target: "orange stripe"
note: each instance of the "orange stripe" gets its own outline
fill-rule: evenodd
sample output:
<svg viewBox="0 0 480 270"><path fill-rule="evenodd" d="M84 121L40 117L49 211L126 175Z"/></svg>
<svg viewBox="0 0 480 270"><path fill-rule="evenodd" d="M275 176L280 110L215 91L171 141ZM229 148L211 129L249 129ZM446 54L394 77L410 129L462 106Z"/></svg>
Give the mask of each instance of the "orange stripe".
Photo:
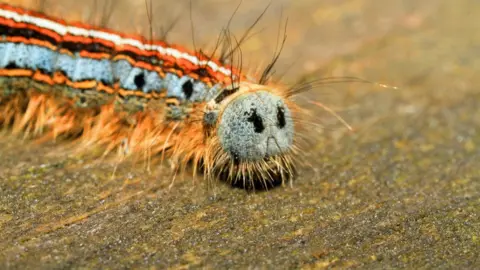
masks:
<svg viewBox="0 0 480 270"><path fill-rule="evenodd" d="M58 84L64 84L67 79L65 75L62 73L57 71L57 72L54 73L53 78L52 78L55 83Z"/></svg>
<svg viewBox="0 0 480 270"><path fill-rule="evenodd" d="M26 69L0 69L0 76L11 77L31 77L33 73L33 71Z"/></svg>
<svg viewBox="0 0 480 270"><path fill-rule="evenodd" d="M138 61L133 65L136 67L142 68L145 69L152 71L155 70L155 67L152 65L148 63L142 61Z"/></svg>
<svg viewBox="0 0 480 270"><path fill-rule="evenodd" d="M39 46L44 47L53 51L56 51L57 47L46 41L33 38L28 39L24 37L18 36L13 37L9 36L11 37L6 37L6 41L16 43L23 43L29 45L35 45Z"/></svg>
<svg viewBox="0 0 480 270"><path fill-rule="evenodd" d="M69 34L68 34L63 37L63 42L71 42L75 43L90 44L92 43L92 39L90 37L78 36L73 35Z"/></svg>
<svg viewBox="0 0 480 270"><path fill-rule="evenodd" d="M0 18L0 24L8 27L15 28L25 28L26 26L26 24L24 23L18 23L13 20L8 19L1 17Z"/></svg>
<svg viewBox="0 0 480 270"><path fill-rule="evenodd" d="M62 36L56 32L48 29L42 28L38 26L32 24L28 24L27 27L28 28L32 30L34 30L47 36L48 36L53 39L58 43L62 41Z"/></svg>
<svg viewBox="0 0 480 270"><path fill-rule="evenodd" d="M199 80L200 79L198 74L194 73L187 73L188 76L195 80Z"/></svg>
<svg viewBox="0 0 480 270"><path fill-rule="evenodd" d="M102 92L102 91L110 94L114 94L115 92L113 88L105 85L103 83L99 82L97 85L97 90Z"/></svg>
<svg viewBox="0 0 480 270"><path fill-rule="evenodd" d="M147 63L143 61L135 61L134 59L127 55L123 54L120 53L120 54L115 55L113 59L111 60L116 61L121 60L125 60L130 63L133 67L137 67L145 69L151 71L157 71L157 72L161 71L161 68L159 66L155 66L151 64ZM161 77L164 77L164 73L163 76Z"/></svg>
<svg viewBox="0 0 480 270"><path fill-rule="evenodd" d="M126 90L122 89L120 89L116 92L119 94L123 96L126 96L127 94Z"/></svg>
<svg viewBox="0 0 480 270"><path fill-rule="evenodd" d="M70 51L67 49L61 48L59 51L59 53L67 55L74 57L74 54Z"/></svg>
<svg viewBox="0 0 480 270"><path fill-rule="evenodd" d="M132 94L128 93L132 91L130 90L126 90L122 88L120 88L117 93L121 95L122 96L128 96Z"/></svg>
<svg viewBox="0 0 480 270"><path fill-rule="evenodd" d="M161 89L160 92L153 91L152 94L153 97L156 98L162 98L166 97L167 92L166 89Z"/></svg>
<svg viewBox="0 0 480 270"><path fill-rule="evenodd" d="M82 57L85 57L89 58L102 60L103 59L110 59L111 55L111 54L99 52L91 52L84 50L83 50L78 54Z"/></svg>
<svg viewBox="0 0 480 270"><path fill-rule="evenodd" d="M124 51L130 52L140 56L149 56L149 54L147 51L141 50L138 48L133 46L127 45L118 45L120 46L116 46L116 50L121 52Z"/></svg>
<svg viewBox="0 0 480 270"><path fill-rule="evenodd" d="M114 61L121 60L125 60L131 64L133 66L135 63L135 61L129 56L122 54L116 54L112 60Z"/></svg>
<svg viewBox="0 0 480 270"><path fill-rule="evenodd" d="M149 93L147 94L143 92L140 90L135 90L119 89L118 93L122 96L134 96L147 98L151 98L151 94Z"/></svg>
<svg viewBox="0 0 480 270"><path fill-rule="evenodd" d="M58 42L61 41L61 36L57 33L51 30L45 29L32 24L22 23L17 22L13 20L6 19L2 17L1 19L0 17L0 24L6 26L10 28L14 28L21 29L21 28L34 30L45 35L50 37L54 39Z"/></svg>
<svg viewBox="0 0 480 270"><path fill-rule="evenodd" d="M96 87L97 83L97 81L93 80L84 81L78 82L74 82L70 80L67 79L66 84L67 85L73 88L80 89L91 89Z"/></svg>
<svg viewBox="0 0 480 270"><path fill-rule="evenodd" d="M92 42L97 43L99 43L112 50L115 50L115 44L113 42L106 40L98 38L92 38Z"/></svg>
<svg viewBox="0 0 480 270"><path fill-rule="evenodd" d="M171 105L177 106L181 104L180 103L178 99L176 98L169 98L165 100L166 104Z"/></svg>
<svg viewBox="0 0 480 270"><path fill-rule="evenodd" d="M33 77L34 80L37 81L49 84L50 85L54 85L55 83L52 78L48 75L44 74L41 72L37 70L34 74Z"/></svg>
<svg viewBox="0 0 480 270"><path fill-rule="evenodd" d="M33 45L41 46L49 49L53 51L55 51L57 50L57 46L54 45L47 41L31 38L30 41Z"/></svg>

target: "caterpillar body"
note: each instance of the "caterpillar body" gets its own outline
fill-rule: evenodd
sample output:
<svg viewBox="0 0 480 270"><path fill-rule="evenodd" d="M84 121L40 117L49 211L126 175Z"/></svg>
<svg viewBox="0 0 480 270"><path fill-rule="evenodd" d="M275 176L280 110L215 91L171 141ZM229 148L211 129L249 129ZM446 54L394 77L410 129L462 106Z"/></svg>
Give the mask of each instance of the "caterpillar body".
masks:
<svg viewBox="0 0 480 270"><path fill-rule="evenodd" d="M246 188L267 187L291 180L295 173L295 158L298 124L294 120L300 109L292 100L288 90L265 81L257 82L233 67L203 54L161 41L151 41L144 38L82 24L73 24L36 12L0 3L0 124L11 127L14 132L23 132L44 140L66 137L78 138L80 147L103 146L106 154L117 149L128 149L127 154L154 156L167 156L178 164L192 163L194 171L201 170L207 179L221 179Z"/></svg>

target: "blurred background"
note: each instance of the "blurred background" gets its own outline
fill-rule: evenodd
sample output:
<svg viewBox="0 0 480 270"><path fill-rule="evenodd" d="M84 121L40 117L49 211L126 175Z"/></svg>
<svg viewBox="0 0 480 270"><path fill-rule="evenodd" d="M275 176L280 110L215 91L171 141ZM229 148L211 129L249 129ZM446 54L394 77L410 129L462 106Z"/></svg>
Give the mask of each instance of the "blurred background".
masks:
<svg viewBox="0 0 480 270"><path fill-rule="evenodd" d="M215 46L220 31L227 26L231 18L230 30L238 38L253 24L267 7L267 10L255 27L251 36L242 47L246 67L255 66L269 61L278 43L278 34L283 35L285 20L289 19L286 31L287 39L277 68L282 69L292 66L288 71L289 78L318 70L335 57L353 52L369 43L384 37L393 29L414 29L420 27L428 16L438 10L441 1L429 0L422 1L408 0L395 0L386 2L379 0L304 0L300 1L288 0L259 1L255 0L213 0L191 1L187 0L171 1L121 0L114 1L100 0L73 1L69 0L55 1L43 0L26 1L12 0L7 2L28 8L44 10L47 14L57 16L68 21L77 21L97 25L104 25L110 28L128 33L141 34L148 37L150 24L146 10L152 6L152 26L155 38L161 37L164 30L170 29L168 36L168 41L193 49L193 36L197 47L207 51Z"/></svg>

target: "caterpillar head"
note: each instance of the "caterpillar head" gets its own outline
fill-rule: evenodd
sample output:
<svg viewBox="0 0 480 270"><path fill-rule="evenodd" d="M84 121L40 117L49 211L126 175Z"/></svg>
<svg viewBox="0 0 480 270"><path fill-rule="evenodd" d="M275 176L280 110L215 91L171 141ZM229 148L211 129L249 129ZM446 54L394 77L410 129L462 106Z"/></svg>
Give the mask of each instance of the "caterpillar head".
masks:
<svg viewBox="0 0 480 270"><path fill-rule="evenodd" d="M241 186L251 188L259 184L265 188L283 182L291 177L293 173L290 154L292 150L294 139L294 124L291 110L286 102L285 98L264 86L248 84L241 84L238 90L219 104L214 118L211 114L205 114L204 122L215 120L214 131L216 135L216 169L221 175L221 177Z"/></svg>

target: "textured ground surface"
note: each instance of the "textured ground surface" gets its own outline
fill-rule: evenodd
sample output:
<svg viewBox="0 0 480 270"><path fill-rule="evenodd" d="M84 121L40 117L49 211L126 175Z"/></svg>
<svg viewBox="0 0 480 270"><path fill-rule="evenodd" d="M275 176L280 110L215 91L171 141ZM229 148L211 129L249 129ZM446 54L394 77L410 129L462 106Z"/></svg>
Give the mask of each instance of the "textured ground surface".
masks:
<svg viewBox="0 0 480 270"><path fill-rule="evenodd" d="M336 124L326 130L304 156L307 162L301 169L293 188L282 188L254 194L219 184L215 197L205 189L205 185L186 176L169 191L170 171L165 167L156 168L149 175L141 165L120 167L112 178L113 164L80 156L65 157L59 146L53 144L38 146L17 136L2 134L0 143L0 269L94 267L122 268L134 266L182 269L189 267L226 268L242 268L248 266L291 268L355 267L370 268L400 267L417 268L480 268L480 238L480 134L479 88L480 4L477 0L390 0L320 0L275 0L258 28L259 33L245 43L243 50L245 65L251 66L268 61L276 42L281 7L289 18L288 41L278 67L279 73L291 66L284 79L291 82L300 77L343 76L350 75L399 86L398 90L358 84L337 85L304 95L345 110L342 115L358 130L352 135ZM194 1L193 18L195 22L196 47L212 44L221 26L225 25L238 1ZM165 1L156 7L155 16L158 27L180 15L180 22L170 35L171 39L192 46L188 1L173 4ZM111 27L135 31L134 25L146 27L144 2L120 2L112 16ZM99 6L64 1L61 6L46 4L48 12L86 21ZM265 7L251 0L243 3L231 25L236 34L246 28Z"/></svg>

